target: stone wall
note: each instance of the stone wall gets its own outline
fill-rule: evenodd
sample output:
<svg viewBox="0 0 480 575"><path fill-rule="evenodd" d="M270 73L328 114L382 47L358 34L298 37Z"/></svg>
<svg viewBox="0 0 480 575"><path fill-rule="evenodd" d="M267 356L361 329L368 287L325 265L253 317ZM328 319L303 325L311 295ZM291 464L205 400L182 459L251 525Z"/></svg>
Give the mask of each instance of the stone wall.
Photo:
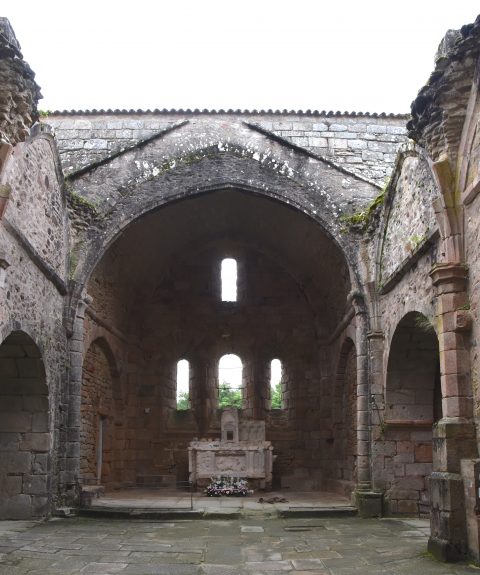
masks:
<svg viewBox="0 0 480 575"><path fill-rule="evenodd" d="M432 470L432 425L440 410L434 392L435 386L439 387L439 347L432 324L436 313L433 297L433 287L429 273L435 260L434 252L432 248L418 259L399 276L395 285L381 296L379 306L384 337L384 347L382 372L383 390L373 388L376 399L372 416L373 429L372 434L373 481L375 486L386 493L386 511L393 513L428 513L430 503L427 488L426 479Z"/></svg>
<svg viewBox="0 0 480 575"><path fill-rule="evenodd" d="M38 256L61 278L65 278L67 273L68 245L68 230L66 212L66 204L61 176L57 162L55 145L51 137L40 135L16 146L12 163L6 170L11 192L6 219L28 243Z"/></svg>
<svg viewBox="0 0 480 575"><path fill-rule="evenodd" d="M470 334L468 328L464 333L465 345L470 348L472 389L474 401L473 412L476 419L480 416L480 358L479 354L480 328L480 303L478 294L480 293L480 234L478 220L480 180L480 100L477 63L476 87L472 91L469 104L469 115L466 121L464 140L465 159L462 165L464 211L465 233L465 260L468 264L469 270L468 304L463 307L470 309L472 330Z"/></svg>
<svg viewBox="0 0 480 575"><path fill-rule="evenodd" d="M201 130L204 124L214 118L233 126L243 123L263 132L330 161L352 173L383 186L392 169L399 144L405 141L407 116L397 115L318 113L287 114L236 112L229 113L217 112L206 113L198 112L110 112L52 112L44 121L54 127L63 166L66 174L80 170L96 162L100 162L124 149L139 145L143 141L157 137L162 132L174 129L185 122L195 125Z"/></svg>
<svg viewBox="0 0 480 575"><path fill-rule="evenodd" d="M42 136L17 145L3 168L1 175L10 192L0 224L1 261L0 314L1 341L7 341L10 333L19 333L29 337L33 348L37 346L39 359L44 367L43 380L44 390L40 392L28 387L19 387L24 402L36 402L43 405L44 431L41 439L43 447L33 443L30 452L32 470L21 470L25 486L29 475L39 475L34 481L33 491L23 491L14 510L9 508L7 515L21 517L46 514L59 496L58 485L61 481L65 463L63 459L68 399L64 387L68 366L65 331L63 327L63 307L67 281L66 264L68 248L66 209L61 185L58 180L54 149L50 138ZM25 428L21 430L17 427L24 417L19 411L16 417L13 410L10 417L11 433L22 432L24 439L18 448L21 457L27 457L27 438L35 430ZM3 431L9 434L7 420L1 419L5 421ZM11 492L5 504L13 500Z"/></svg>
<svg viewBox="0 0 480 575"><path fill-rule="evenodd" d="M378 282L381 287L388 283L400 269L404 265L422 248L438 228L434 212L433 201L439 194L426 159L421 156L420 152L414 150L411 146L404 149L399 157L395 173L385 198L386 207L383 237L379 238L380 244L380 268L378 272Z"/></svg>

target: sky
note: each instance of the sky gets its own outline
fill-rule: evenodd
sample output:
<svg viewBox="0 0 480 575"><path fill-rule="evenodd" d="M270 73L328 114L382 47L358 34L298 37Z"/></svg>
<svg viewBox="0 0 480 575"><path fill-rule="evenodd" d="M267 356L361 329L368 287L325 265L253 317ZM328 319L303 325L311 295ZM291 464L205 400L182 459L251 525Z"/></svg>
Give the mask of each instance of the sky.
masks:
<svg viewBox="0 0 480 575"><path fill-rule="evenodd" d="M131 108L288 109L407 113L415 95L428 79L437 47L447 29L459 27L474 20L480 9L479 0L362 0L175 0L61 0L24 0L5 4L3 16L9 18L21 45L24 57L35 72L44 97L40 104L41 110Z"/></svg>

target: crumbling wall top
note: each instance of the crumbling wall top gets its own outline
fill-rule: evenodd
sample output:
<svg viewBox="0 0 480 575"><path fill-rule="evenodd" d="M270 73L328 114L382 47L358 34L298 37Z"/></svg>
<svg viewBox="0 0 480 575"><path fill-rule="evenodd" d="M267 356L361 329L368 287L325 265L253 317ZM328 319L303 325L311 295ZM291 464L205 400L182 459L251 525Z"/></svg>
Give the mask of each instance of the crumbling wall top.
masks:
<svg viewBox="0 0 480 575"><path fill-rule="evenodd" d="M473 24L465 25L459 30L449 30L442 41L435 57L435 68L427 83L419 92L411 107L412 119L407 123L408 136L424 147L433 159L438 159L442 153L449 153L450 157L455 161L462 131L475 68L480 52L480 15Z"/></svg>
<svg viewBox="0 0 480 575"><path fill-rule="evenodd" d="M0 140L13 145L24 140L29 134L29 129L38 118L37 104L41 96L40 88L34 80L35 74L24 60L18 42L8 19L0 17Z"/></svg>

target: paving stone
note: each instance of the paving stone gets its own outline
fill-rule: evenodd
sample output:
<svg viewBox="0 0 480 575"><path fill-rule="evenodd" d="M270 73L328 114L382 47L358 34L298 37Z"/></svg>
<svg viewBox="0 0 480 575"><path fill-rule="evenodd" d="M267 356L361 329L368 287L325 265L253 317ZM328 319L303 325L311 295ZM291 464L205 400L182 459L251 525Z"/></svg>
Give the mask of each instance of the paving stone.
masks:
<svg viewBox="0 0 480 575"><path fill-rule="evenodd" d="M100 562L98 563L95 562L87 564L84 568L81 569L81 573L87 575L108 575L122 572L128 565L125 563L104 563Z"/></svg>
<svg viewBox="0 0 480 575"><path fill-rule="evenodd" d="M319 559L302 559L298 560L292 560L292 564L296 570L311 570L325 568L325 564Z"/></svg>
<svg viewBox="0 0 480 575"><path fill-rule="evenodd" d="M265 531L263 527L257 526L241 526L241 532L244 533L256 533L263 532Z"/></svg>
<svg viewBox="0 0 480 575"><path fill-rule="evenodd" d="M259 561L278 561L282 560L282 555L280 552L276 552L271 550L267 550L263 551L255 549L244 549L243 551L246 561L252 562Z"/></svg>
<svg viewBox="0 0 480 575"><path fill-rule="evenodd" d="M122 573L122 575L200 575L201 572L198 567L191 565L167 564L157 564L149 563L151 564L137 565L128 565L126 569Z"/></svg>
<svg viewBox="0 0 480 575"><path fill-rule="evenodd" d="M238 575L239 571L239 566L225 565L205 564L201 566L200 574L205 575Z"/></svg>
<svg viewBox="0 0 480 575"><path fill-rule="evenodd" d="M292 570L292 563L289 561L264 561L260 562L245 562L245 568L250 571L259 572L269 572L276 571L281 572L288 571Z"/></svg>

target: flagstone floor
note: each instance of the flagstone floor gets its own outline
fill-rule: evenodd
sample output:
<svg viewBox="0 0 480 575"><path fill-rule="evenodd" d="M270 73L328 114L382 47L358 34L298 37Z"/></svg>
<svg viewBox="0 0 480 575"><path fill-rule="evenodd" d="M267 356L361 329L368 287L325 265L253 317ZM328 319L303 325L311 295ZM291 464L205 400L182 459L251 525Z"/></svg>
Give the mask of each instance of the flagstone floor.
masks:
<svg viewBox="0 0 480 575"><path fill-rule="evenodd" d="M51 520L47 522L0 521L0 575L291 575L349 575L354 574L377 575L450 575L479 574L478 568L465 564L444 564L436 562L426 552L428 521L419 519L361 519L357 518L307 519L286 519L259 517L233 520L181 520L177 521L103 520L76 517Z"/></svg>

